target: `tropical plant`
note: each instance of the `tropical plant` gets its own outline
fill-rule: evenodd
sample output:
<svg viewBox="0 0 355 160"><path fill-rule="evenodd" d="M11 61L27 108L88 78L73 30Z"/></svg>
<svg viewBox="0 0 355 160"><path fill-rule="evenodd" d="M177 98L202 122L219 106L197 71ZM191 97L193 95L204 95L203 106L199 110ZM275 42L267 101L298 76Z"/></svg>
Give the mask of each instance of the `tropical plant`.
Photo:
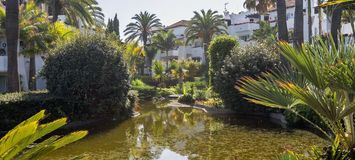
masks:
<svg viewBox="0 0 355 160"><path fill-rule="evenodd" d="M131 77L135 77L137 75L138 69L139 64L144 63L145 52L143 47L139 46L140 45L136 42L131 42L133 43L128 43L125 45L125 49L123 55L123 57L128 65L128 69L131 76Z"/></svg>
<svg viewBox="0 0 355 160"><path fill-rule="evenodd" d="M169 50L171 50L175 48L179 43L179 42L176 37L172 30L162 30L152 37L152 41L154 46L162 51L164 51L166 54L166 68L168 68L169 62Z"/></svg>
<svg viewBox="0 0 355 160"><path fill-rule="evenodd" d="M275 26L273 27L268 23L264 21L260 21L260 28L254 31L252 35L252 39L260 42L269 41L271 41L276 37L277 33L277 27Z"/></svg>
<svg viewBox="0 0 355 160"><path fill-rule="evenodd" d="M355 147L355 133L353 112L355 111L354 102L355 80L355 42L345 43L343 39L340 40L342 47L337 49L335 44L331 37L328 37L326 41L319 39L315 40L312 44L305 44L301 46L303 48L294 48L284 42L279 43L282 54L291 64L292 68L265 73L260 76L255 78L249 77L244 77L239 83L238 87L239 91L247 96L245 98L251 102L269 107L288 110L298 115L306 121L318 128L329 140L335 141L335 137L339 136L341 147L350 151ZM317 114L327 126L327 128L322 128L300 115L296 110L298 106L305 106L310 108Z"/></svg>
<svg viewBox="0 0 355 160"><path fill-rule="evenodd" d="M38 113L30 118L24 121L8 132L5 136L0 139L0 159L8 160L13 159L25 160L30 159L38 159L66 145L76 141L84 137L89 133L86 131L78 131L62 137L54 135L38 143L34 143L36 142L45 136L65 125L67 120L66 118L59 119L52 122L46 123L41 124L40 122L46 117L45 111L43 110Z"/></svg>
<svg viewBox="0 0 355 160"><path fill-rule="evenodd" d="M165 73L163 64L159 61L154 61L153 64L152 69L154 74L154 78L157 79L160 84L163 80Z"/></svg>
<svg viewBox="0 0 355 160"><path fill-rule="evenodd" d="M303 6L303 0L295 0L295 7L294 30L294 34L293 38L295 46L301 46L304 40L304 23Z"/></svg>
<svg viewBox="0 0 355 160"><path fill-rule="evenodd" d="M6 24L5 22L6 28L6 34L8 62L7 69L7 91L10 92L16 92L20 91L20 85L18 69L18 47L19 41L18 43L19 35L19 1L17 0L6 0Z"/></svg>
<svg viewBox="0 0 355 160"><path fill-rule="evenodd" d="M162 25L160 21L155 14L150 14L149 12L145 11L135 15L132 19L134 22L129 23L124 31L124 35L127 36L126 41L139 41L143 43L143 48L145 49L150 39L153 35L155 31L161 27ZM142 71L140 71L143 76L144 72L144 63L140 66L141 70Z"/></svg>
<svg viewBox="0 0 355 160"><path fill-rule="evenodd" d="M185 31L185 34L187 38L186 40L186 44L187 44L191 41L198 39L201 39L203 44L204 53L207 64L208 64L207 49L213 37L214 36L220 34L227 33L226 29L227 27L224 21L224 19L222 15L218 15L218 11L213 11L210 9L206 12L205 10L201 10L200 13L196 11L194 11L194 15L191 19Z"/></svg>
<svg viewBox="0 0 355 160"><path fill-rule="evenodd" d="M245 8L249 10L254 9L261 14L265 14L270 8L275 7L276 0L245 0L244 5L243 3L244 8Z"/></svg>
<svg viewBox="0 0 355 160"><path fill-rule="evenodd" d="M81 24L84 26L104 26L104 14L102 13L102 9L98 6L98 2L95 0L35 0L37 4L45 3L49 6L51 11L50 15L52 15L52 21L53 23L57 21L58 17L61 13L65 15L68 23L77 27L82 27L78 25Z"/></svg>

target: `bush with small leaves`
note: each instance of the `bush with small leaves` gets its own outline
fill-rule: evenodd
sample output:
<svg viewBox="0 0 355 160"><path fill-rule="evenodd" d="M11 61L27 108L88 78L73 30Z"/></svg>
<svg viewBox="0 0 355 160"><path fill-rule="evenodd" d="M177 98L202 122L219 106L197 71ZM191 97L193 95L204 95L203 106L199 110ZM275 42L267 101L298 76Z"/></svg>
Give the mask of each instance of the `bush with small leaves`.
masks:
<svg viewBox="0 0 355 160"><path fill-rule="evenodd" d="M55 48L47 59L42 72L47 81L47 87L50 93L56 96L62 97L80 102L90 107L86 109L89 110L94 114L105 114L114 115L125 110L125 105L127 98L127 94L130 88L129 81L129 76L120 53L118 53L118 49L111 44L110 40L98 35L81 35L66 43Z"/></svg>

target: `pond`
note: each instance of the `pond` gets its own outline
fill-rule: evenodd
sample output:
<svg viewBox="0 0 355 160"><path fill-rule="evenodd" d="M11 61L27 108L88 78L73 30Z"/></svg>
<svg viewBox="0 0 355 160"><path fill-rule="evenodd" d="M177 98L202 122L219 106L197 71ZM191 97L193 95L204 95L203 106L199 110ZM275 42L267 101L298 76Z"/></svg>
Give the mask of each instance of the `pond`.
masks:
<svg viewBox="0 0 355 160"><path fill-rule="evenodd" d="M242 160L255 159L275 159L277 155L286 151L291 150L303 153L312 146L325 144L325 141L316 135L306 131L300 130L289 130L283 129L262 118L246 118L234 116L226 116L212 117L199 110L188 108L171 108L164 105L158 105L150 103L142 104L141 115L127 120L115 126L93 134L80 141L63 148L50 155L47 159L68 159L78 156L90 159L159 159L163 160L208 159L214 160L227 159L238 159ZM101 127L105 128L106 124L102 124L99 128Z"/></svg>

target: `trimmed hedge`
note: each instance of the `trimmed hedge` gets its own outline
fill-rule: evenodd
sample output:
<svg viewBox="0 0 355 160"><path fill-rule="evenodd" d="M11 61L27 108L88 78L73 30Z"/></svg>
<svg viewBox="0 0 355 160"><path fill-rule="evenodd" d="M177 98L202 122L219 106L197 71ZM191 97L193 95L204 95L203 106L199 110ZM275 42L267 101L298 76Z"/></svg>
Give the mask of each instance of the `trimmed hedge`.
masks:
<svg viewBox="0 0 355 160"><path fill-rule="evenodd" d="M218 71L214 79L214 89L220 96L224 103L226 107L236 110L245 111L251 111L260 110L264 111L264 107L258 107L257 108L255 104L251 104L244 100L242 95L240 95L238 91L235 87L237 82L241 77L246 76L257 76L261 73L267 71L272 70L280 66L279 54L277 54L277 50L276 46L270 46L263 43L256 43L258 44L253 44L242 47L237 47L232 50L231 55L225 58L223 67Z"/></svg>
<svg viewBox="0 0 355 160"><path fill-rule="evenodd" d="M144 100L146 101L151 100L155 97L157 96L157 91L154 87L150 86L132 86L132 90L136 90L138 92L138 96L140 100Z"/></svg>

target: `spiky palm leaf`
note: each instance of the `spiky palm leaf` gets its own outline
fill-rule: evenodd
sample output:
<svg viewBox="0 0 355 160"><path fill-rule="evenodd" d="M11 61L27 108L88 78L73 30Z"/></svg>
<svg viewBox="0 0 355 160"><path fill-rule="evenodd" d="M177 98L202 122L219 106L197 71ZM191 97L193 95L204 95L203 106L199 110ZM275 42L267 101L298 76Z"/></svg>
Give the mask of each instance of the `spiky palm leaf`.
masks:
<svg viewBox="0 0 355 160"><path fill-rule="evenodd" d="M39 143L35 144L33 143L38 140L44 136L65 125L66 123L66 118L59 119L55 121L41 125L40 121L44 119L46 115L44 109L38 113L30 118L24 121L8 132L4 137L0 139L0 159L8 160L13 159L18 159L22 160L31 159L37 159L55 150L85 137L89 133L86 131L82 131L74 132L68 135L63 137L59 136L53 136ZM30 144L33 147L28 148Z"/></svg>
<svg viewBox="0 0 355 160"><path fill-rule="evenodd" d="M275 107L289 110L295 113L295 107L300 106L308 106L317 113L333 133L330 135L319 127L315 126L319 129L331 139L335 135L340 136L343 143L346 147L352 148L355 144L355 133L353 121L353 112L355 112L354 93L354 80L355 69L353 64L355 53L355 46L353 42L347 43L341 40L343 47L336 48L333 40L330 38L326 41L319 39L312 44L304 44L301 49L296 49L285 43L281 42L279 44L282 55L288 60L292 67L289 71L285 70L271 73L266 73L257 78L245 77L239 82L239 89L241 93L247 95L248 100L255 103L270 107ZM342 122L346 125L344 129Z"/></svg>
<svg viewBox="0 0 355 160"><path fill-rule="evenodd" d="M124 31L126 37L127 35L126 41L141 41L145 47L147 44L149 39L154 33L157 30L161 27L160 18L159 20L155 14L150 14L149 12L145 11L135 15L132 19L134 22L128 24L126 29Z"/></svg>

